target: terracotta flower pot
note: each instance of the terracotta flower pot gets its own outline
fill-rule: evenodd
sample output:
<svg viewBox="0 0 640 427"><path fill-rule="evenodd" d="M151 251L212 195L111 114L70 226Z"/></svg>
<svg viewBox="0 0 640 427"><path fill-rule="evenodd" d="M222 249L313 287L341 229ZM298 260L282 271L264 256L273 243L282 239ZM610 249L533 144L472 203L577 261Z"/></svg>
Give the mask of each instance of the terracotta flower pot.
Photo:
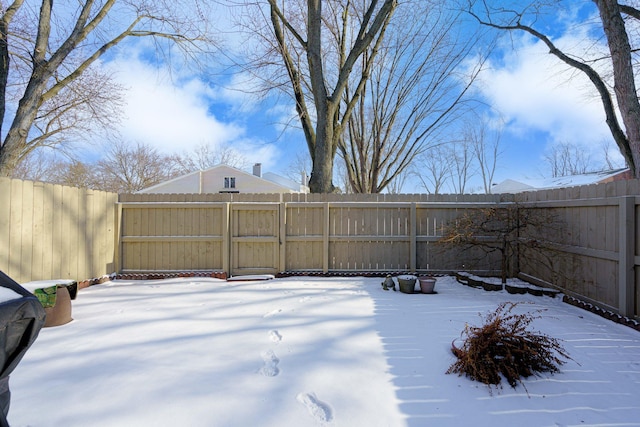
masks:
<svg viewBox="0 0 640 427"><path fill-rule="evenodd" d="M427 276L419 276L418 279L420 287L422 293L427 294L431 294L436 292L434 290L436 282L436 278L435 277Z"/></svg>

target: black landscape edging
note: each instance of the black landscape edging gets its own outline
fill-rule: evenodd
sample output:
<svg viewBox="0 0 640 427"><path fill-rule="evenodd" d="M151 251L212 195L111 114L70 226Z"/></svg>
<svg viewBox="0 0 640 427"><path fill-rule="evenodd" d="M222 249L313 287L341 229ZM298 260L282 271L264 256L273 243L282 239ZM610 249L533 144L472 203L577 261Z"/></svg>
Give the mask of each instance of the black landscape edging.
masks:
<svg viewBox="0 0 640 427"><path fill-rule="evenodd" d="M563 302L572 305L590 312L612 321L631 328L640 331L640 323L636 320L602 308L590 303L568 295L564 295Z"/></svg>

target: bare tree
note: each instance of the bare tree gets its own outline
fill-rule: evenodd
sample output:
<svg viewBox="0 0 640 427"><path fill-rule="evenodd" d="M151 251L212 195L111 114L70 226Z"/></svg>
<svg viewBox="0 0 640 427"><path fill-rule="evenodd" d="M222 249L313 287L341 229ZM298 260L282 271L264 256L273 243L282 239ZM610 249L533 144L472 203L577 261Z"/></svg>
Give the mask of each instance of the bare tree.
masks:
<svg viewBox="0 0 640 427"><path fill-rule="evenodd" d="M58 184L75 187L102 190L106 189L98 179L94 171L93 165L84 163L73 159L69 161L58 161L53 164L48 177L47 181Z"/></svg>
<svg viewBox="0 0 640 427"><path fill-rule="evenodd" d="M173 158L169 156L162 155L153 147L144 143L129 144L119 141L113 143L109 148L104 158L97 162L95 171L100 183L100 190L122 193L132 193L178 176L180 172Z"/></svg>
<svg viewBox="0 0 640 427"><path fill-rule="evenodd" d="M369 77L386 29L397 6L397 0L368 0L361 2L353 2L346 0L327 1L315 0L290 0L279 5L278 0L268 0L272 36L261 35L266 44L276 42L270 46L278 55L287 75L289 91L293 97L312 162L311 178L309 182L310 190L315 193L326 193L334 191L333 179L333 164L339 141ZM355 86L347 95L346 87L355 80ZM274 64L267 60L269 67Z"/></svg>
<svg viewBox="0 0 640 427"><path fill-rule="evenodd" d="M501 132L497 129L490 130L487 121L482 119L474 121L474 124L468 124L463 132L465 138L470 143L478 168L477 168L482 179L485 194L490 194L497 165L500 154L500 148Z"/></svg>
<svg viewBox="0 0 640 427"><path fill-rule="evenodd" d="M422 187L428 192L432 194L442 194L448 180L451 179L451 171L453 167L453 152L451 147L447 145L438 145L422 153L417 159L413 174L420 182Z"/></svg>
<svg viewBox="0 0 640 427"><path fill-rule="evenodd" d="M623 5L614 0L593 0L599 13L601 27L606 37L610 55L608 65L613 72L613 85L609 83L607 74L598 72L594 67L596 60L602 62L602 58L588 59L582 56L583 52L577 55L559 49L553 42L550 37L534 27L538 22L538 18L545 4L540 1L521 6L519 10L494 6L485 0L468 0L468 10L480 23L493 28L511 31L524 31L541 41L549 48L549 52L568 65L578 70L587 76L599 94L604 110L607 124L615 142L636 179L640 177L640 108L635 81L637 64L633 57L636 50L632 47L630 34L634 32L640 18L640 10L631 5ZM551 7L556 7L559 2L551 2ZM618 112L622 120L621 125L616 112ZM614 95L610 90L611 85L614 89ZM625 22L625 18L631 22Z"/></svg>
<svg viewBox="0 0 640 427"><path fill-rule="evenodd" d="M531 258L533 253L544 254L549 248L548 242L543 242L541 238L542 234L533 234L532 231L544 230L546 235L559 234L563 228L563 224L553 212L525 206L518 203L512 203L486 208L470 209L444 226L439 244L446 248L457 247L465 251L472 251L480 258L489 257L493 254L499 254L499 258L502 284L506 283L508 277L514 277L518 272L518 251L528 250ZM552 265L553 257L545 258L547 265ZM539 237L526 238L530 235ZM554 252L557 259L558 253Z"/></svg>
<svg viewBox="0 0 640 427"><path fill-rule="evenodd" d="M385 188L386 193L391 194L400 194L404 192L405 185L412 175L410 167L396 174L394 178Z"/></svg>
<svg viewBox="0 0 640 427"><path fill-rule="evenodd" d="M378 49L377 59L373 63L370 80L366 81L348 122L347 131L339 141L338 147L340 154L346 165L351 186L358 193L379 193L410 166L416 157L432 145L434 135L459 115L465 104L464 97L477 75L483 62L475 50L479 34L461 33L460 28L460 14L452 12L448 7L430 2L414 2L411 8L399 9L387 29L384 41L378 46L370 47L365 56L371 56L371 49ZM351 84L346 86L346 99L350 99ZM475 60L477 65L469 66Z"/></svg>
<svg viewBox="0 0 640 427"><path fill-rule="evenodd" d="M302 184L307 185L308 181L308 173L311 169L311 165L308 156L305 156L303 152L297 152L294 158L293 158L285 171L285 176L291 180Z"/></svg>
<svg viewBox="0 0 640 427"><path fill-rule="evenodd" d="M177 176L182 173L182 164L178 163L175 156L161 155L157 149L148 144L138 143L133 144L120 141L116 141L106 148L104 156L96 162L83 162L76 159L54 155L48 157L41 154L30 156L18 166L15 172L18 178L42 181L69 186L105 191L124 193L134 192Z"/></svg>
<svg viewBox="0 0 640 427"><path fill-rule="evenodd" d="M35 149L42 146L55 146L71 134L91 128L90 124L110 125L116 117L121 88L114 85L109 76L98 72L92 65L106 53L130 37L152 37L158 47L184 46L185 52L195 54L200 43L209 43L206 2L198 0L173 1L157 0L144 0L133 2L122 0L86 0L77 2L75 7L64 2L59 4L49 0L30 2L15 0L3 5L0 11L0 124L10 123L6 134L0 130L3 139L0 145L0 176L10 176L21 160ZM9 110L14 117L5 117Z"/></svg>
<svg viewBox="0 0 640 427"><path fill-rule="evenodd" d="M601 147L603 155L603 166L604 170L610 170L617 169L625 167L625 165L618 157L616 160L616 147L612 147L611 140L606 140L601 143Z"/></svg>
<svg viewBox="0 0 640 427"><path fill-rule="evenodd" d="M51 174L51 170L54 166L52 161L43 151L38 151L22 160L13 172L12 177L17 179L47 182L49 177Z"/></svg>
<svg viewBox="0 0 640 427"><path fill-rule="evenodd" d="M202 143L189 152L177 155L174 159L179 169L182 173L188 173L200 170L205 170L214 166L222 164L240 169L244 169L248 167L249 163L245 156L230 147L223 147L213 148L211 144Z"/></svg>
<svg viewBox="0 0 640 427"><path fill-rule="evenodd" d="M333 175L335 182L335 187L334 192L339 193L352 194L356 193L350 183L348 173L344 162L337 162L334 166Z"/></svg>
<svg viewBox="0 0 640 427"><path fill-rule="evenodd" d="M545 154L544 159L548 166L552 177L558 177L572 175L582 174L594 171L597 169L592 163L588 152L574 144L566 143L566 142L554 146Z"/></svg>
<svg viewBox="0 0 640 427"><path fill-rule="evenodd" d="M103 185L96 177L94 171L94 165L88 162L83 162L72 156L68 156L64 151L52 150L37 150L20 162L11 177L26 180L39 181L82 188L97 189L102 189Z"/></svg>
<svg viewBox="0 0 640 427"><path fill-rule="evenodd" d="M452 185L455 193L460 194L465 194L470 179L474 176L475 172L472 168L473 164L473 149L469 141L465 140L452 142L452 150L450 151L451 165L449 172Z"/></svg>

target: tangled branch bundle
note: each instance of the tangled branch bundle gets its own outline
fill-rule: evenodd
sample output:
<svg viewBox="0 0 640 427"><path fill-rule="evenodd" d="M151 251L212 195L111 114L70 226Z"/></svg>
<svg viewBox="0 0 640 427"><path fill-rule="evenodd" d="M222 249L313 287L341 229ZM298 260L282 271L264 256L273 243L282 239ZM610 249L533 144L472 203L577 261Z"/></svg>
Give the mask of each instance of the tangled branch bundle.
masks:
<svg viewBox="0 0 640 427"><path fill-rule="evenodd" d="M452 351L458 360L446 370L448 374L457 373L491 386L500 384L502 376L514 389L520 380L541 372L558 372L560 367L569 356L557 340L542 334L526 330L535 317L529 313L516 314L511 311L519 303L501 303L495 311L487 315L484 326L478 327L466 326L462 334L463 342L461 347L452 346Z"/></svg>

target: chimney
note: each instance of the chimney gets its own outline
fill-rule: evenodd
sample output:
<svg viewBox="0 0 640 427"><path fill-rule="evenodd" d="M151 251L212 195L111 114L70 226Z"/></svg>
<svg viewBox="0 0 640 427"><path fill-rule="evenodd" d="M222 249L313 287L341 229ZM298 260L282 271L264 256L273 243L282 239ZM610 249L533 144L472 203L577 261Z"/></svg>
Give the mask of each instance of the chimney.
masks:
<svg viewBox="0 0 640 427"><path fill-rule="evenodd" d="M262 175L261 170L261 163L255 163L253 167L253 175L259 177L263 176Z"/></svg>

